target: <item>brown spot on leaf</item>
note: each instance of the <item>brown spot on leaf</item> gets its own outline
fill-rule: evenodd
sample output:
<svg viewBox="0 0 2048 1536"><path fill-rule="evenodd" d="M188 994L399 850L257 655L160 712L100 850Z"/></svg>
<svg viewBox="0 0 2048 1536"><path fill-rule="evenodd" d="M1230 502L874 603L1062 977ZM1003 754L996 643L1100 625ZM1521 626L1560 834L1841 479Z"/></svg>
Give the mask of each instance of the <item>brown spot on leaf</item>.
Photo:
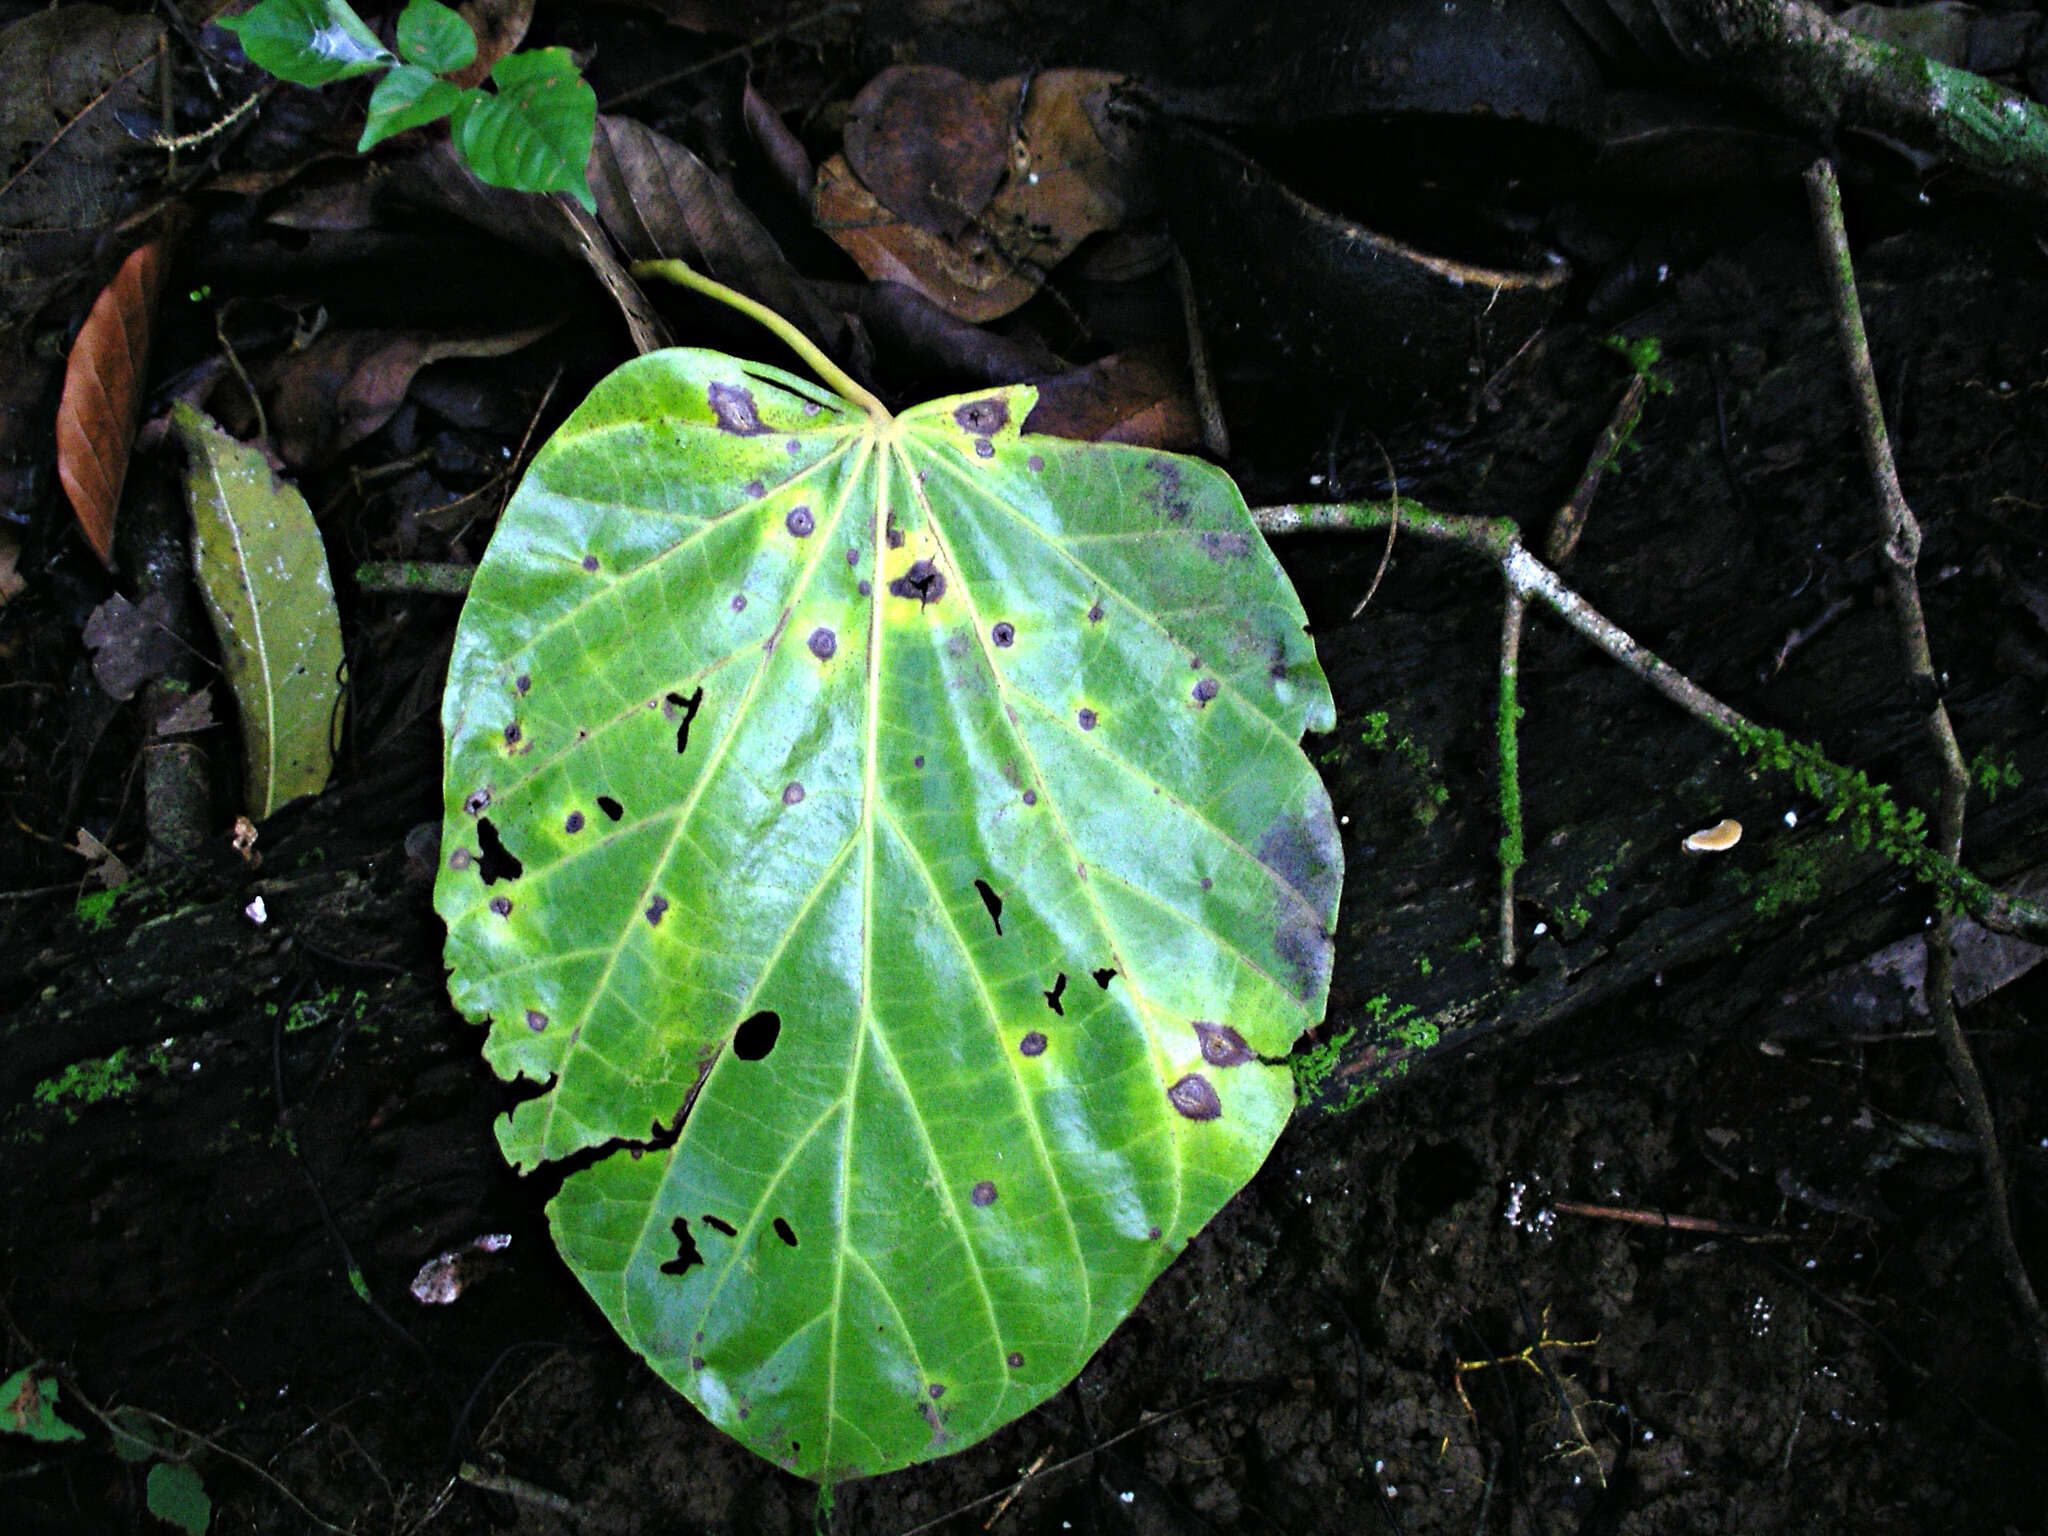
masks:
<svg viewBox="0 0 2048 1536"><path fill-rule="evenodd" d="M857 567L859 560L859 552L857 548L849 547L845 552L845 559L849 567Z"/></svg>
<svg viewBox="0 0 2048 1536"><path fill-rule="evenodd" d="M837 645L836 635L829 627L821 626L813 630L807 641L808 647L814 656L821 660L828 660L836 653Z"/></svg>
<svg viewBox="0 0 2048 1536"><path fill-rule="evenodd" d="M731 598L729 606L732 612L737 613L743 612L747 605L747 597L743 594L736 594Z"/></svg>
<svg viewBox="0 0 2048 1536"><path fill-rule="evenodd" d="M921 770L925 764L925 759L921 754L913 757L913 766Z"/></svg>
<svg viewBox="0 0 2048 1536"><path fill-rule="evenodd" d="M927 1389L929 1397L935 1401L943 1397L946 1389L943 1384L934 1382L929 1385Z"/></svg>
<svg viewBox="0 0 2048 1536"><path fill-rule="evenodd" d="M799 781L792 781L784 787L781 797L783 805L790 806L798 804L805 798L805 788Z"/></svg>
<svg viewBox="0 0 2048 1536"><path fill-rule="evenodd" d="M1221 1104L1213 1086L1200 1073L1190 1073L1169 1087L1167 1094L1170 1103L1175 1110L1187 1119L1198 1121L1214 1120L1221 1115Z"/></svg>
<svg viewBox="0 0 2048 1536"><path fill-rule="evenodd" d="M1087 619L1092 624L1099 623L1104 616L1104 610L1100 601L1096 601L1087 612Z"/></svg>
<svg viewBox="0 0 2048 1536"><path fill-rule="evenodd" d="M586 572L596 572L599 568L599 561L596 556L587 554L582 558L581 565Z"/></svg>
<svg viewBox="0 0 2048 1536"><path fill-rule="evenodd" d="M1327 801L1302 814L1283 813L1266 831L1256 850L1256 858L1276 877L1277 888L1274 893L1275 950L1292 967L1296 994L1306 1001L1319 996L1330 975L1333 939L1323 925L1323 913L1334 905L1341 878L1342 854Z"/></svg>
<svg viewBox="0 0 2048 1536"><path fill-rule="evenodd" d="M1205 891L1209 890L1214 886L1211 877L1200 877L1200 888Z"/></svg>
<svg viewBox="0 0 2048 1536"><path fill-rule="evenodd" d="M503 735L506 745L515 745L521 740L522 730L519 723L515 722L504 726Z"/></svg>
<svg viewBox="0 0 2048 1536"><path fill-rule="evenodd" d="M1212 560L1219 561L1246 556L1250 548L1249 536L1239 532L1205 531L1198 536L1197 544Z"/></svg>
<svg viewBox="0 0 2048 1536"><path fill-rule="evenodd" d="M1022 798L1025 805L1032 806L1037 803L1037 796L1035 790L1027 790L1024 791Z"/></svg>
<svg viewBox="0 0 2048 1536"><path fill-rule="evenodd" d="M995 452L993 444L990 440L984 438L976 441L974 451L979 458L992 458Z"/></svg>
<svg viewBox="0 0 2048 1536"><path fill-rule="evenodd" d="M808 537L814 530L815 522L811 509L807 506L800 505L792 509L785 517L785 526L792 535L798 538Z"/></svg>
<svg viewBox="0 0 2048 1536"><path fill-rule="evenodd" d="M1036 1057L1043 1054L1047 1047L1047 1038L1043 1033L1033 1030L1024 1035L1019 1043L1020 1053L1027 1057Z"/></svg>
<svg viewBox="0 0 2048 1536"><path fill-rule="evenodd" d="M509 916L512 909L512 904L509 898L503 896L493 897L489 904L489 909L495 914L501 917Z"/></svg>
<svg viewBox="0 0 2048 1536"><path fill-rule="evenodd" d="M1253 1054L1244 1040L1233 1027L1196 1019L1193 1024L1204 1060L1212 1066L1226 1068L1244 1064L1254 1059Z"/></svg>
<svg viewBox="0 0 2048 1536"><path fill-rule="evenodd" d="M743 488L745 494L751 499L758 500L766 494L766 488L764 482L758 479L748 481Z"/></svg>
<svg viewBox="0 0 2048 1536"><path fill-rule="evenodd" d="M1095 710L1084 707L1077 711L1077 721L1081 729L1085 731L1092 731L1098 723L1098 717Z"/></svg>
<svg viewBox="0 0 2048 1536"><path fill-rule="evenodd" d="M490 787L486 786L473 791L464 800L464 810L473 817L480 815L482 811L490 805L493 793Z"/></svg>
<svg viewBox="0 0 2048 1536"><path fill-rule="evenodd" d="M573 834L580 832L585 824L585 817L581 811L571 811L566 817L564 823L564 829L566 833Z"/></svg>
<svg viewBox="0 0 2048 1536"><path fill-rule="evenodd" d="M708 387L708 400L720 430L739 436L765 435L769 429L761 422L753 394L745 388L721 382L714 382Z"/></svg>
<svg viewBox="0 0 2048 1536"><path fill-rule="evenodd" d="M992 1180L983 1180L976 1183L970 1192L970 1201L976 1208L985 1208L993 1205L997 1198L997 1188Z"/></svg>
<svg viewBox="0 0 2048 1536"><path fill-rule="evenodd" d="M991 639L998 648L1008 648L1014 644L1015 634L1014 626L1007 622L999 622L992 627Z"/></svg>
<svg viewBox="0 0 2048 1536"><path fill-rule="evenodd" d="M946 583L943 575L930 560L919 560L912 565L906 573L889 584L889 592L898 597L918 599L920 606L928 606L941 598L946 590Z"/></svg>
<svg viewBox="0 0 2048 1536"><path fill-rule="evenodd" d="M518 693L524 695L530 691L531 683L530 675L522 673L515 678L515 688Z"/></svg>
<svg viewBox="0 0 2048 1536"><path fill-rule="evenodd" d="M528 1008L525 1012L525 1019L529 1029L537 1033L544 1031L548 1023L548 1016L538 1009Z"/></svg>
<svg viewBox="0 0 2048 1536"><path fill-rule="evenodd" d="M1190 505L1183 491L1183 477L1181 465L1172 458L1156 456L1147 461L1155 476L1154 484L1143 499L1170 522L1184 522L1190 514Z"/></svg>
<svg viewBox="0 0 2048 1536"><path fill-rule="evenodd" d="M895 549L902 547L904 540L904 535L901 529L897 526L895 515L892 511L886 518L886 543L888 548Z"/></svg>
<svg viewBox="0 0 2048 1536"><path fill-rule="evenodd" d="M1041 472L1044 467L1044 460L1040 455L1032 454L1027 460L1027 469L1034 473Z"/></svg>
<svg viewBox="0 0 2048 1536"><path fill-rule="evenodd" d="M1010 1351L1006 1358L1006 1362L1011 1369L1021 1369L1024 1364L1024 1355L1019 1351Z"/></svg>
<svg viewBox="0 0 2048 1536"><path fill-rule="evenodd" d="M1219 685L1217 679L1204 677L1197 682L1192 691L1192 696L1198 706L1204 706L1216 697L1219 691Z"/></svg>
<svg viewBox="0 0 2048 1536"><path fill-rule="evenodd" d="M669 906L667 899L660 895L655 895L645 911L645 918L650 927L659 926L665 913Z"/></svg>
<svg viewBox="0 0 2048 1536"><path fill-rule="evenodd" d="M450 868L459 871L468 869L473 861L473 856L468 850L459 848L451 852L448 863Z"/></svg>
<svg viewBox="0 0 2048 1536"><path fill-rule="evenodd" d="M858 583L857 589L860 596L867 597L871 595L872 591L872 587L870 581L866 579L861 579Z"/></svg>

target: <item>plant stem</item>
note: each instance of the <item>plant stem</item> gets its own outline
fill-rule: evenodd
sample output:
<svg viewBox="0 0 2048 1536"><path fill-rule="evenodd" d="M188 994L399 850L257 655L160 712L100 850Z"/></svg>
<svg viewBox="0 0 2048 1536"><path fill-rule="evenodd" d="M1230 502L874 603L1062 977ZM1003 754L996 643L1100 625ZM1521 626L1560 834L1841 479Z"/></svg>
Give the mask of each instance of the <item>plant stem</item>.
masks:
<svg viewBox="0 0 2048 1536"><path fill-rule="evenodd" d="M846 399L860 406L877 424L885 424L894 418L880 400L827 357L822 350L784 317L755 300L694 270L685 262L674 259L637 261L630 270L635 278L656 276L716 300L764 325L804 361L823 383Z"/></svg>
<svg viewBox="0 0 2048 1536"><path fill-rule="evenodd" d="M1511 587L1505 601L1500 652L1497 725L1498 798L1503 828L1499 846L1500 878L1499 944L1501 970L1510 972L1517 962L1517 937L1514 902L1517 873L1524 860L1524 838L1519 773L1518 724L1522 711L1518 701L1519 651L1527 600L1525 595Z"/></svg>

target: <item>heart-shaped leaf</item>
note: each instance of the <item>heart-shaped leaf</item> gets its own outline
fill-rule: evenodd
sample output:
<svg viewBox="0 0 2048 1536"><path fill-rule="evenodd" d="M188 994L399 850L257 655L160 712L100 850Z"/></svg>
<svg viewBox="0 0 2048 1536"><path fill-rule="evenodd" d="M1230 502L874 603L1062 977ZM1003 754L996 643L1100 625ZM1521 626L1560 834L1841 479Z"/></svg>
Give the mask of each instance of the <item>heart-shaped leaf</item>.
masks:
<svg viewBox="0 0 2048 1536"><path fill-rule="evenodd" d="M496 93L468 92L454 110L454 142L478 178L486 184L533 192L566 191L588 211L596 209L586 176L596 117L596 95L576 69L567 49L557 47L512 54L500 60L490 72Z"/></svg>
<svg viewBox="0 0 2048 1536"><path fill-rule="evenodd" d="M437 0L411 0L397 21L396 36L401 54L408 62L437 74L451 74L468 66L477 57L477 36L458 12Z"/></svg>
<svg viewBox="0 0 2048 1536"><path fill-rule="evenodd" d="M399 133L430 123L450 114L464 101L466 92L450 83L436 78L425 69L408 63L394 66L373 88L357 149L360 153Z"/></svg>
<svg viewBox="0 0 2048 1536"><path fill-rule="evenodd" d="M1295 597L1226 475L1191 458L1019 434L1035 393L1026 386L934 402L890 419L783 372L700 351L664 351L627 364L599 386L536 458L479 568L459 630L448 683L445 863L437 888L458 1006L493 1025L485 1053L500 1076L544 1086L500 1124L504 1154L520 1168L585 1152L548 1209L560 1252L630 1344L720 1426L783 1466L824 1481L875 1473L970 1445L1068 1382L1172 1258L1259 1166L1294 1104L1284 1053L1323 1010L1342 859L1328 797L1298 746L1302 731L1330 727L1333 708Z"/></svg>
<svg viewBox="0 0 2048 1536"><path fill-rule="evenodd" d="M269 72L295 84L316 86L373 72L394 62L392 57L346 0L266 0L238 16L222 18L219 24L237 34L249 59Z"/></svg>

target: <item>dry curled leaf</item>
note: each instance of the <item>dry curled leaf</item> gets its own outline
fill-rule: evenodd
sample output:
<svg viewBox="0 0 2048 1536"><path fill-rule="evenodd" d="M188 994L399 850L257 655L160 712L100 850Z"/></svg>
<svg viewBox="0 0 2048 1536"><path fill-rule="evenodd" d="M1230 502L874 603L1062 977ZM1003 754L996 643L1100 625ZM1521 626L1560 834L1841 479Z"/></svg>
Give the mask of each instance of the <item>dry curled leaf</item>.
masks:
<svg viewBox="0 0 2048 1536"><path fill-rule="evenodd" d="M128 883L132 872L122 859L84 827L79 827L69 850L88 860L87 880L109 890L116 889Z"/></svg>
<svg viewBox="0 0 2048 1536"><path fill-rule="evenodd" d="M163 592L151 592L140 605L132 604L118 592L94 609L83 628L82 639L92 654L93 676L103 692L115 700L129 700L144 684L162 675L177 655L177 645L170 628L170 601Z"/></svg>
<svg viewBox="0 0 2048 1536"><path fill-rule="evenodd" d="M1096 71L1054 70L953 94L880 88L904 71L891 70L868 88L880 102L849 125L845 153L820 166L813 205L814 221L874 279L907 283L964 320L980 323L1008 314L1035 294L1047 273L1090 235L1117 227L1142 209L1124 133L1109 117L1108 101L1123 77ZM932 150L933 141L966 140L976 147L993 135L1003 144L998 187L986 191L987 157L978 149L948 156Z"/></svg>
<svg viewBox="0 0 2048 1536"><path fill-rule="evenodd" d="M169 258L162 240L143 245L131 253L96 300L71 349L56 424L58 474L89 543L104 565L111 567L114 524L127 469L146 378L153 322Z"/></svg>

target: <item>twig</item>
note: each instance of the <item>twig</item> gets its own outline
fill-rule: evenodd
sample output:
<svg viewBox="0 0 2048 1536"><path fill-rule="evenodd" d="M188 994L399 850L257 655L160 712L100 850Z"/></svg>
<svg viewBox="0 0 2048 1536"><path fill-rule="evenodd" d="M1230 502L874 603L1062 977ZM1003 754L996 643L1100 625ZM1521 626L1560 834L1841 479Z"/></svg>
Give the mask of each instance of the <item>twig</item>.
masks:
<svg viewBox="0 0 2048 1536"><path fill-rule="evenodd" d="M1008 1486L961 1505L933 1519L899 1533L898 1536L921 1536L955 1518L1008 1495L1012 1497L1036 1476L1050 1478L1131 1437L1159 1424L1220 1400L1230 1393L1209 1394L1176 1408L1155 1413L1142 1413L1139 1423L1063 1460L1040 1473L1034 1468Z"/></svg>
<svg viewBox="0 0 2048 1536"><path fill-rule="evenodd" d="M1543 603L1633 674L1746 751L1758 751L1767 767L1790 773L1819 798L1860 806L1875 792L1860 775L1829 760L1819 750L1763 728L1692 682L1602 615L1521 544L1516 525L1510 520L1442 514L1404 497L1397 502L1284 505L1252 509L1253 523L1270 536L1319 531L1362 531L1384 528L1395 515L1412 532L1467 549L1494 562L1512 590ZM1931 885L1990 930L2048 943L2048 908L2026 897L1995 890L1945 854L1929 846L1916 828L1901 826L1885 850L1909 875Z"/></svg>
<svg viewBox="0 0 2048 1536"><path fill-rule="evenodd" d="M1561 567L1569 562L1574 554L1594 498L1608 470L1617 464L1620 450L1640 420L1650 383L1642 372L1634 373L1609 419L1571 495L1554 517L1543 549L1548 563Z"/></svg>
<svg viewBox="0 0 2048 1536"><path fill-rule="evenodd" d="M1908 670L1918 695L1928 703L1925 727L1942 769L1935 850L1952 864L1960 861L1969 776L1944 702L1932 656L1915 568L1922 541L1919 525L1904 497L1892 453L1857 293L1837 178L1832 163L1824 157L1810 166L1804 178L1848 368L1866 460L1877 493L1886 569ZM1944 899L1927 938L1926 1002L1978 1147L1989 1201L1993 1247L2033 1347L2039 1380L2048 1393L2048 1319L2018 1249L2012 1225L2009 1190L1994 1112L1956 1014L1951 988L1953 969L1953 909Z"/></svg>
<svg viewBox="0 0 2048 1536"><path fill-rule="evenodd" d="M1557 1200L1549 1202L1549 1208L1556 1212L1592 1219L1733 1238L1749 1241L1791 1242L1796 1234L1706 1218L1641 1209L1604 1206L1572 1201Z"/></svg>
<svg viewBox="0 0 2048 1536"><path fill-rule="evenodd" d="M1173 247L1173 272L1184 325L1188 362L1204 446L1218 460L1229 459L1231 446L1227 422L1223 414L1208 356L1193 278L1177 242Z"/></svg>

